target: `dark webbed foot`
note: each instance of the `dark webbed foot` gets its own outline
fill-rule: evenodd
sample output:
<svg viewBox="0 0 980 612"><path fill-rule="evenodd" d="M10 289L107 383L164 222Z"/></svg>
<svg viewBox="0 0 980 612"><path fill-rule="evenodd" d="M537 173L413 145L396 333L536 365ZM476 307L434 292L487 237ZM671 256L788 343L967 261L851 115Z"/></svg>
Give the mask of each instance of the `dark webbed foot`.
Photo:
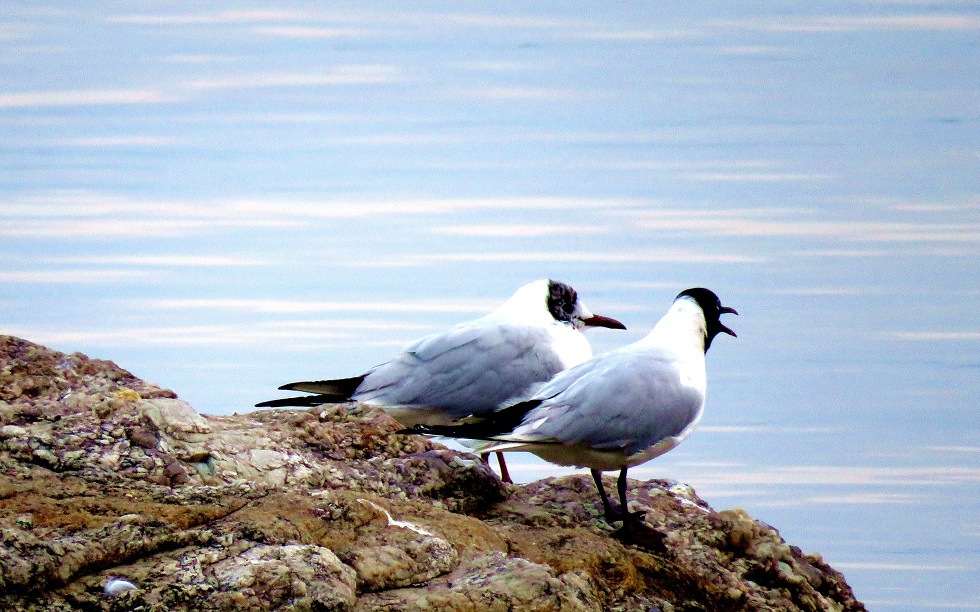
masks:
<svg viewBox="0 0 980 612"><path fill-rule="evenodd" d="M616 522L623 521L628 516L633 520L640 521L646 513L643 511L628 512L628 507L625 498L625 467L621 473L619 484L620 492L620 505L616 507L612 505L607 495L601 480L601 471L593 469L591 472L602 502L604 511L604 517L607 522Z"/></svg>
<svg viewBox="0 0 980 612"><path fill-rule="evenodd" d="M619 507L613 507L606 493L601 480L601 473L593 468L592 474L601 498L604 510L604 516L607 522L623 521L623 526L613 534L620 542L636 545L651 551L662 551L666 550L664 543L665 535L657 531L644 523L643 519L646 513L642 511L629 512L626 496L627 488L627 468L623 467L621 471L617 482L620 501Z"/></svg>
<svg viewBox="0 0 980 612"><path fill-rule="evenodd" d="M611 507L608 511L604 512L604 517L607 522L621 522L623 521L635 523L641 523L646 513L645 511L635 511L624 514L620 507Z"/></svg>
<svg viewBox="0 0 980 612"><path fill-rule="evenodd" d="M652 552L663 552L667 549L665 543L666 535L651 527L638 518L634 518L635 513L631 513L629 520L625 521L623 527L616 531L612 536L625 544L632 544Z"/></svg>

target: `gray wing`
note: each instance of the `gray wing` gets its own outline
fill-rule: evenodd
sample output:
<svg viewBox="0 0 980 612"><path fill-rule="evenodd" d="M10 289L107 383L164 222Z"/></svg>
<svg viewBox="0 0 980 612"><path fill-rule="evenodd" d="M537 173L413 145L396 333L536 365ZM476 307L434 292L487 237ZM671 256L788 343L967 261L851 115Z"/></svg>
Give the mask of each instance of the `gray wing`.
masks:
<svg viewBox="0 0 980 612"><path fill-rule="evenodd" d="M424 338L410 345L398 358L377 367L367 374L353 399L392 405L441 408L453 418L489 412L505 401L529 394L534 386L548 380L562 369L561 359L550 348L550 334L541 327L485 324L459 325L439 334Z"/></svg>
<svg viewBox="0 0 980 612"><path fill-rule="evenodd" d="M550 397L527 415L512 439L556 440L566 443L582 442L599 449L623 448L629 454L643 450L668 437L677 435L694 420L703 405L704 397L698 390L681 384L679 374L669 359L655 352L636 354L608 353L560 374L535 396Z"/></svg>

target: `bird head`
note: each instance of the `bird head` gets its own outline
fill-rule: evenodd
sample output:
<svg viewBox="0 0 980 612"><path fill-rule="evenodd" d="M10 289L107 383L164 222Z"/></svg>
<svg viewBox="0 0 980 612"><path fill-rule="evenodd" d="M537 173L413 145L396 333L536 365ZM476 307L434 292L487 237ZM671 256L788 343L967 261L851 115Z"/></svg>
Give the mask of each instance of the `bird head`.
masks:
<svg viewBox="0 0 980 612"><path fill-rule="evenodd" d="M570 285L549 279L548 284L547 309L555 320L569 325L576 329L581 330L586 327L604 327L614 329L626 329L625 325L618 320L593 313L579 301L576 291Z"/></svg>
<svg viewBox="0 0 980 612"><path fill-rule="evenodd" d="M699 306L704 314L705 322L705 346L703 350L707 351L714 337L721 332L737 337L736 333L720 321L720 314L739 314L734 308L723 306L717 295L709 289L703 288L692 288L679 293L676 299L689 298L695 301Z"/></svg>

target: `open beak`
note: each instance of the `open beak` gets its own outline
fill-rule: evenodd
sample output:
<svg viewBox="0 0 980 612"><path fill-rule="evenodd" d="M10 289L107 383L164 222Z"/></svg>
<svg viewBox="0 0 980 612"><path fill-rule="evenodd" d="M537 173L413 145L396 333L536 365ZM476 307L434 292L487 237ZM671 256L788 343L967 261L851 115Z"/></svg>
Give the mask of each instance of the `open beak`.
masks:
<svg viewBox="0 0 980 612"><path fill-rule="evenodd" d="M625 325L618 320L600 315L593 315L590 317L582 320L582 325L590 327L603 327L613 329L620 329L624 330L627 329Z"/></svg>
<svg viewBox="0 0 980 612"><path fill-rule="evenodd" d="M738 315L738 313L735 309L730 307L722 306L719 310L719 314L733 314ZM730 335L734 337L737 337L736 333L732 330L723 324L719 323L720 332L721 331Z"/></svg>

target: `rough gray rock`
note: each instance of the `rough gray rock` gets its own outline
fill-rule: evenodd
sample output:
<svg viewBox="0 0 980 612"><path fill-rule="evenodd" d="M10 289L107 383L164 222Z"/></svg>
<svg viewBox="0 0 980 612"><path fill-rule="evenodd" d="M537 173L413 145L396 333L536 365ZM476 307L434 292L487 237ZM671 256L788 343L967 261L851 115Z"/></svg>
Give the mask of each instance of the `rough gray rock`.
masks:
<svg viewBox="0 0 980 612"><path fill-rule="evenodd" d="M713 511L687 487L664 481L630 482L632 498L664 540L655 551L619 542L604 520L590 480L586 474L506 486L480 461L418 437L394 434L401 427L382 413L354 405L334 405L309 410L252 412L233 416L201 416L172 392L143 381L109 362L59 353L13 337L0 336L0 609L8 610L577 610L863 610L842 576L816 556L786 544L775 529L752 520L743 510Z"/></svg>

